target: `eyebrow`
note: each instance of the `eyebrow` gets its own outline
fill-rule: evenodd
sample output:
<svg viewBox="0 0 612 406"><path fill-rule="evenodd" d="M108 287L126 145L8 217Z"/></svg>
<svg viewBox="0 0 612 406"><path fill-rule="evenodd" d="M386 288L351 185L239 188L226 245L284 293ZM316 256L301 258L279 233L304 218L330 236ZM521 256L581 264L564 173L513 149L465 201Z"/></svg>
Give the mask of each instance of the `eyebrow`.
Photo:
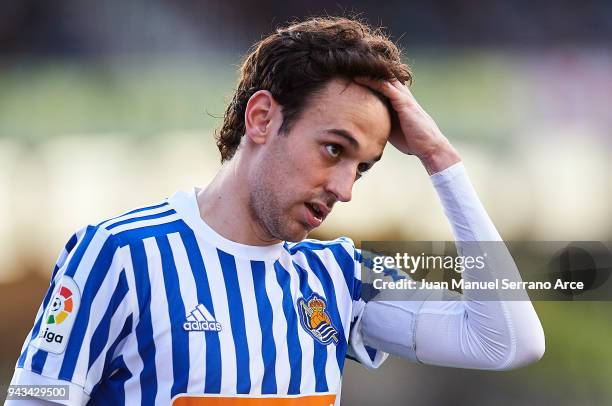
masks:
<svg viewBox="0 0 612 406"><path fill-rule="evenodd" d="M347 141L357 150L359 150L360 146L359 142L347 131L342 129L331 128L333 129L326 130L330 133L332 133L339 136L343 138ZM382 152L380 155L371 160L372 163L378 162L382 157Z"/></svg>
<svg viewBox="0 0 612 406"><path fill-rule="evenodd" d="M359 142L347 131L342 129L331 128L333 129L326 130L329 132L339 136L343 138L347 141L357 150L360 148Z"/></svg>

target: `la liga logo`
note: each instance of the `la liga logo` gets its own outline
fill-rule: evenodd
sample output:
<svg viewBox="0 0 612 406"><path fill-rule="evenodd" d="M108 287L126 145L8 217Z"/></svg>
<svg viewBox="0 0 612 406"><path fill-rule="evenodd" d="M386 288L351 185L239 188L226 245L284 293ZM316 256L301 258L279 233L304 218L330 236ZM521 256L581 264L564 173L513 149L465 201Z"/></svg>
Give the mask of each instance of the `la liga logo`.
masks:
<svg viewBox="0 0 612 406"><path fill-rule="evenodd" d="M59 354L65 351L71 331L75 323L79 309L81 299L79 287L71 277L64 275L58 282L51 301L47 305L43 318L43 324L40 331L35 345L40 349L52 353Z"/></svg>
<svg viewBox="0 0 612 406"><path fill-rule="evenodd" d="M73 310L73 305L74 305L72 297L73 294L71 290L64 286L60 286L57 294L56 294L50 307L47 319L47 324L61 324L69 315Z"/></svg>
<svg viewBox="0 0 612 406"><path fill-rule="evenodd" d="M57 326L63 323L73 311L75 304L73 300L73 291L67 287L60 285L48 309L46 320L47 328L41 332L40 337L48 343L53 343L62 344L64 338L64 334L57 330Z"/></svg>

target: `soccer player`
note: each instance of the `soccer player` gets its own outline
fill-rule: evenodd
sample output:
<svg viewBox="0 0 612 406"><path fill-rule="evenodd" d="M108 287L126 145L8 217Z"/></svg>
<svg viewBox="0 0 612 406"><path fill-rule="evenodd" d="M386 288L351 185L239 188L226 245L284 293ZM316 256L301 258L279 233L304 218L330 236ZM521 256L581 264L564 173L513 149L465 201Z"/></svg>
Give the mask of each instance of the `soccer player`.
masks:
<svg viewBox="0 0 612 406"><path fill-rule="evenodd" d="M323 222L337 202L350 202L353 184L381 158L387 141L404 153L420 159L438 194L457 241L502 241L470 183L458 153L410 93L410 69L401 62L398 48L379 32L353 19L319 17L281 28L257 44L243 62L238 86L217 138L223 166L210 184L86 227L74 234L60 255L47 292L17 362L12 384L68 385L70 404L159 404L322 405L339 404L342 371L347 355L369 368L377 368L389 353L420 363L506 371L538 360L544 352L544 333L530 301L479 301L468 295L449 302L420 299L393 302L364 300L362 293L362 255L345 236L329 242L304 238ZM472 281L487 280L498 272L492 261L485 270L467 269L463 275Z"/></svg>

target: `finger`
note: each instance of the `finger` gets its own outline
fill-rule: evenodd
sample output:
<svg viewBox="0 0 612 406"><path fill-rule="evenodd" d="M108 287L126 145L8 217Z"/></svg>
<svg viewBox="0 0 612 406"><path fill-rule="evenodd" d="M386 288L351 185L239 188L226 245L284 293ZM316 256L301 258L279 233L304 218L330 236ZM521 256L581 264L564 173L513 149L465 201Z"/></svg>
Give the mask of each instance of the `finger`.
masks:
<svg viewBox="0 0 612 406"><path fill-rule="evenodd" d="M394 78L389 81L394 87L395 87L399 90L403 90L402 89L407 87L407 86L400 82L397 78Z"/></svg>
<svg viewBox="0 0 612 406"><path fill-rule="evenodd" d="M388 85L383 81L374 79L369 77L355 77L354 80L358 83L364 85L382 93L387 93L389 89Z"/></svg>
<svg viewBox="0 0 612 406"><path fill-rule="evenodd" d="M403 93L409 95L411 99L415 100L415 99L410 89L407 85L402 83L398 80L397 79L393 79L389 81L394 88Z"/></svg>
<svg viewBox="0 0 612 406"><path fill-rule="evenodd" d="M386 80L379 80L368 77L355 77L354 80L358 83L366 86L382 94L392 100L398 99L401 95L401 91Z"/></svg>

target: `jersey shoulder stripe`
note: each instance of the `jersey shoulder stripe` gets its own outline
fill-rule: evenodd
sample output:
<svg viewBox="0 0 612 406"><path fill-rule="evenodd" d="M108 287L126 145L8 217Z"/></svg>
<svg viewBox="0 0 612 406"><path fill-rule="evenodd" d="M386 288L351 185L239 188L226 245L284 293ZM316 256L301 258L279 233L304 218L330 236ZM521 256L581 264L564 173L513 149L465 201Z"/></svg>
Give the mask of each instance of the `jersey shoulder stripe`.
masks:
<svg viewBox="0 0 612 406"><path fill-rule="evenodd" d="M347 237L343 236L337 238L333 240L327 240L307 239L297 242L289 242L285 244L290 253L294 252L301 249L318 250L333 247L331 246L341 245L345 247L345 249L352 251L354 250L354 244L352 240Z"/></svg>
<svg viewBox="0 0 612 406"><path fill-rule="evenodd" d="M293 255L297 252L302 252L313 259L310 255L317 251L325 250L329 250L332 254L335 261L338 265L343 275L347 287L351 293L351 297L356 301L359 297L359 285L356 283L361 279L360 268L357 264L355 253L356 249L353 244L352 240L346 237L342 237L329 241L307 240L287 246L289 253ZM321 266L325 269L324 265L318 264Z"/></svg>
<svg viewBox="0 0 612 406"><path fill-rule="evenodd" d="M97 226L104 227L111 224L116 221L119 221L133 217L141 213L145 214L146 213L150 214L156 212L160 210L167 210L168 206L169 206L167 200L165 200L153 205L147 205L136 208L129 211L124 212L116 216L103 220L97 224Z"/></svg>

